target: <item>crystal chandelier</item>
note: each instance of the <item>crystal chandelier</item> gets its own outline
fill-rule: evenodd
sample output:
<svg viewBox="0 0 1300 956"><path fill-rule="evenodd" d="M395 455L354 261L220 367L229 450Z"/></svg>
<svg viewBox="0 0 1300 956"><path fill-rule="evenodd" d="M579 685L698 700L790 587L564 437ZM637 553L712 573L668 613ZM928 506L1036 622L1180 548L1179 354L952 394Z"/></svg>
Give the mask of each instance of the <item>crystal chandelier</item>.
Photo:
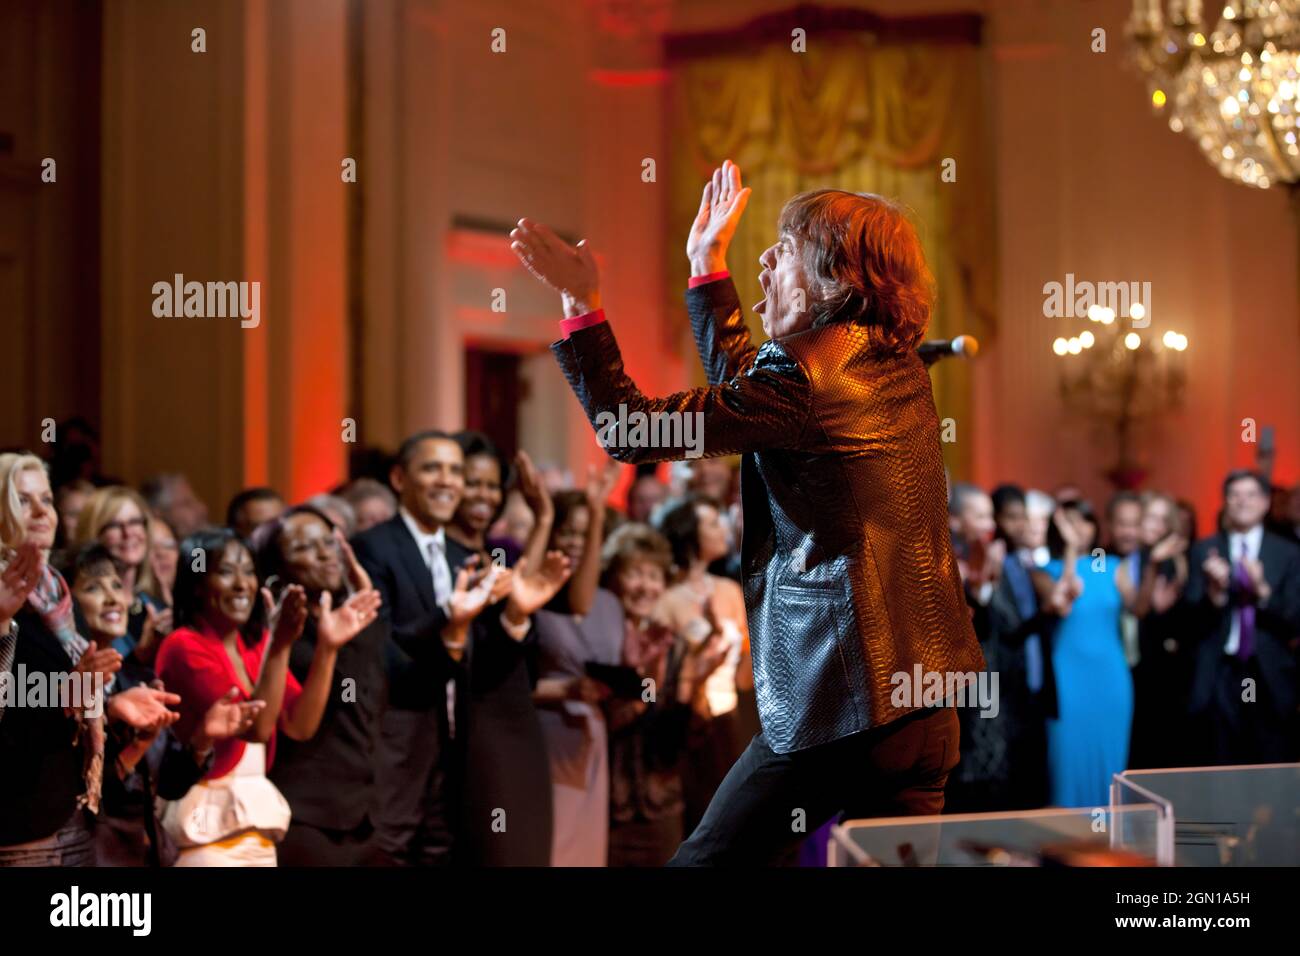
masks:
<svg viewBox="0 0 1300 956"><path fill-rule="evenodd" d="M1300 113L1300 0L1231 0L1213 13L1221 4L1196 0L1135 0L1127 31L1135 47L1137 63L1146 75L1154 108L1167 115L1171 130L1188 134L1223 176L1257 188L1300 182L1300 147L1297 143L1297 117Z"/></svg>

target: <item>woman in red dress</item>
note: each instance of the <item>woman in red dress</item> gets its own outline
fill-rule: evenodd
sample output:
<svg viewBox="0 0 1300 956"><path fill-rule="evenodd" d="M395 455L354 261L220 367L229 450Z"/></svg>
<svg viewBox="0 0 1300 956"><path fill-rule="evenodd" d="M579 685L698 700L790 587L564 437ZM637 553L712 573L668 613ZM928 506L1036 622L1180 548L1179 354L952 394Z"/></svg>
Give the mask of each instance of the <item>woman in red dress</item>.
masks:
<svg viewBox="0 0 1300 956"><path fill-rule="evenodd" d="M268 589L259 587L251 552L230 530L197 533L183 543L174 594L177 629L164 640L157 659L157 672L168 688L182 695L181 714L176 731L186 736L210 705L222 697L263 702L252 727L244 736L217 742L212 769L183 799L168 804L162 822L181 850L177 866L276 866L275 845L287 830L290 814L288 803L265 775L274 757L276 729L297 741L312 738L320 723L330 690L338 650L375 619L380 601L373 589L357 592L336 610L328 593L322 595L315 656L305 681L300 684L288 670L290 650L302 632L307 615L307 598L301 586L289 585L275 604Z"/></svg>

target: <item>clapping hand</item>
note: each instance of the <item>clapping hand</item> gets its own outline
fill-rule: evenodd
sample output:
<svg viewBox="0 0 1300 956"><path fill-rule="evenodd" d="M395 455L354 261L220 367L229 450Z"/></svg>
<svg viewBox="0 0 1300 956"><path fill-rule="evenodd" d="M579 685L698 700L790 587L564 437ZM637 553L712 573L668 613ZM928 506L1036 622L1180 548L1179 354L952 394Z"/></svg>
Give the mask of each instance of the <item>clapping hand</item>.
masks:
<svg viewBox="0 0 1300 956"><path fill-rule="evenodd" d="M90 644L74 667L74 673L85 673L98 674L101 681L105 683L121 669L123 661L121 654L117 650L110 647L101 649L96 644Z"/></svg>
<svg viewBox="0 0 1300 956"><path fill-rule="evenodd" d="M15 555L0 574L0 622L7 622L23 607L40 578L40 548L32 542L26 542L18 548Z"/></svg>
<svg viewBox="0 0 1300 956"><path fill-rule="evenodd" d="M521 558L516 565L510 597L505 612L509 620L518 622L540 609L555 595L569 578L572 571L568 557L562 551L549 551L546 555L538 571L534 573L528 573L528 558Z"/></svg>
<svg viewBox="0 0 1300 956"><path fill-rule="evenodd" d="M1266 602L1271 593L1271 588L1267 581L1262 561L1245 557L1243 562L1251 583L1251 589L1257 602Z"/></svg>
<svg viewBox="0 0 1300 956"><path fill-rule="evenodd" d="M1211 548L1202 565L1202 569L1212 590L1218 593L1227 593L1231 572L1231 567L1228 561L1219 554L1216 548Z"/></svg>
<svg viewBox="0 0 1300 956"><path fill-rule="evenodd" d="M369 590L372 586L371 579L356 556L350 544L341 529L334 528L334 537L345 564L348 583L353 590L357 592Z"/></svg>
<svg viewBox="0 0 1300 956"><path fill-rule="evenodd" d="M1171 559L1177 555L1183 553L1187 548L1188 543L1186 539L1176 532L1168 535L1159 541L1152 549L1150 556L1151 561L1158 564Z"/></svg>
<svg viewBox="0 0 1300 956"><path fill-rule="evenodd" d="M257 716L266 705L262 700L237 701L238 688L232 687L227 694L213 703L206 712L199 726L191 738L191 746L196 753L203 754L209 751L217 740L240 737L251 728Z"/></svg>
<svg viewBox="0 0 1300 956"><path fill-rule="evenodd" d="M448 603L448 613L451 625L458 627L469 623L481 612L488 602L495 580L488 581L490 569L483 571L476 571L477 556L472 556L457 573L452 593Z"/></svg>
<svg viewBox="0 0 1300 956"><path fill-rule="evenodd" d="M109 698L107 712L109 720L124 723L147 736L156 736L158 731L175 723L180 714L167 708L181 704L180 695L152 686L139 685L113 695Z"/></svg>
<svg viewBox="0 0 1300 956"><path fill-rule="evenodd" d="M272 630L272 647L281 649L296 642L303 632L308 613L306 594L304 589L299 585L293 584L286 588L277 606L269 589L263 587L261 591Z"/></svg>
<svg viewBox="0 0 1300 956"><path fill-rule="evenodd" d="M374 621L378 614L382 599L378 591L372 588L352 594L338 609L333 608L333 596L327 591L322 592L320 598L320 612L317 624L317 638L322 645L336 650L346 644Z"/></svg>
<svg viewBox="0 0 1300 956"><path fill-rule="evenodd" d="M562 295L566 315L579 315L600 308L599 279L598 267L585 240L580 241L576 247L571 246L543 224L523 217L510 234L511 248L528 271L536 278Z"/></svg>
<svg viewBox="0 0 1300 956"><path fill-rule="evenodd" d="M146 618L140 638L133 652L135 656L147 665L153 662L162 639L172 630L173 613L171 608L156 609L152 604L144 602Z"/></svg>

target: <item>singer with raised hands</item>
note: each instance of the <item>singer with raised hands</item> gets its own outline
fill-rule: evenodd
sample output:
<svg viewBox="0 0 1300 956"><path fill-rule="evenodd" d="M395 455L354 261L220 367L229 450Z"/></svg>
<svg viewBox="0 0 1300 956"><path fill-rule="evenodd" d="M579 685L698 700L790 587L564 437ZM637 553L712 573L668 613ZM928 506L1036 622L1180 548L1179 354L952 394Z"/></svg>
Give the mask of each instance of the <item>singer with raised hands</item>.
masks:
<svg viewBox="0 0 1300 956"><path fill-rule="evenodd" d="M692 268L686 303L709 385L657 399L644 395L626 374L612 324L602 312L597 264L585 241L572 248L544 225L522 218L511 234L513 250L534 276L561 294L565 317L553 353L593 425L630 413L700 415L705 456L742 454L743 539L742 566L761 729L723 781L702 820L671 860L676 865L763 864L787 858L804 836L832 817L940 813L945 782L958 757L958 720L951 701L909 685L917 673L956 677L982 670L983 660L966 608L946 522L946 492L937 416L928 374L916 350L930 318L933 283L915 230L896 204L879 196L826 189L799 194L784 204L774 242L760 255L762 298L754 307L770 340L756 347L746 326L725 256L749 197L737 166L727 160L707 183L685 248ZM612 457L628 463L684 458L687 449L619 444L601 438Z"/></svg>

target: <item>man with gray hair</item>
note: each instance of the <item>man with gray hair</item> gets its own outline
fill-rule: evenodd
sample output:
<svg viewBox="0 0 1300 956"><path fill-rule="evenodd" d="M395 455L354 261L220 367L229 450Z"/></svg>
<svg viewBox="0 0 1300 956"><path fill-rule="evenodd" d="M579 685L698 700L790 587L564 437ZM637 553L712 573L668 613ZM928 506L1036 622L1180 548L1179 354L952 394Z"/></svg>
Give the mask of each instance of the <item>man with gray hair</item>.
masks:
<svg viewBox="0 0 1300 956"><path fill-rule="evenodd" d="M142 486L141 491L151 509L173 527L179 541L206 527L208 523L208 510L206 504L197 496L185 475L180 473L163 473L148 479Z"/></svg>

